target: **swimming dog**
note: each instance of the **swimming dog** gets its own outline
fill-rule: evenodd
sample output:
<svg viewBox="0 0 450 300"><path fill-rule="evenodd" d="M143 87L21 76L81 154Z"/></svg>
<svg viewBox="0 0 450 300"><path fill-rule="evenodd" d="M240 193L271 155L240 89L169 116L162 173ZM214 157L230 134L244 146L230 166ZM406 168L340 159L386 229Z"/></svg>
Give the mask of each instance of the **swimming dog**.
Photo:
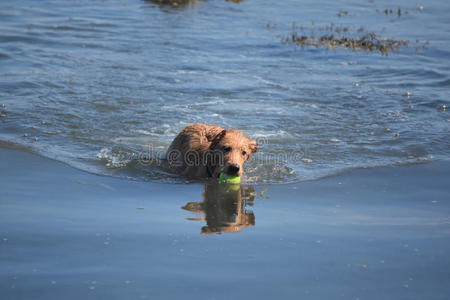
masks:
<svg viewBox="0 0 450 300"><path fill-rule="evenodd" d="M166 159L168 163L170 171L184 176L196 178L218 178L221 172L235 176L241 176L243 171L243 165L258 148L256 140L250 139L238 130L232 129L227 130L217 125L197 124L193 124L184 128L176 137L171 144L166 154Z"/></svg>

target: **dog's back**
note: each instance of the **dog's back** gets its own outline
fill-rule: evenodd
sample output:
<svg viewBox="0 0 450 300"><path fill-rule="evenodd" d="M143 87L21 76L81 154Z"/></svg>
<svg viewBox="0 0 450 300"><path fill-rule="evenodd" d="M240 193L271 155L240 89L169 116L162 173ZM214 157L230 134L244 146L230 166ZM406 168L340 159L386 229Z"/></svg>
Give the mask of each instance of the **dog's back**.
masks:
<svg viewBox="0 0 450 300"><path fill-rule="evenodd" d="M185 176L196 177L207 177L206 166L201 166L201 161L200 161L198 166L193 165L186 156L192 153L192 155L197 155L200 160L203 160L204 153L209 149L214 138L224 130L222 127L216 125L198 124L193 124L184 128L176 137L172 142L166 154L166 158L171 169L172 169L177 173Z"/></svg>

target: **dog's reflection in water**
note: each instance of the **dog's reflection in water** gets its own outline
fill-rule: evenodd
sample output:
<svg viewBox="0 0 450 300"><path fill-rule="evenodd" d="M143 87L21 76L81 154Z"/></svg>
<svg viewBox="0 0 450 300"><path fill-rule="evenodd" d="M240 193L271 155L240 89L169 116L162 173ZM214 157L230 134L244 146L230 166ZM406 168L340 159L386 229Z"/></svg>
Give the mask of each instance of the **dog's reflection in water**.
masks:
<svg viewBox="0 0 450 300"><path fill-rule="evenodd" d="M253 188L249 187L244 188L240 183L235 185L225 184L220 184L216 182L212 182L205 185L205 191L203 195L204 201L200 202L190 202L181 208L192 212L205 214L202 218L188 218L188 220L195 220L206 221L206 225L201 228L201 234L209 234L227 232L240 232L243 227L251 226L255 226L255 217L252 211L246 209L247 206L253 206L254 197L255 193Z"/></svg>

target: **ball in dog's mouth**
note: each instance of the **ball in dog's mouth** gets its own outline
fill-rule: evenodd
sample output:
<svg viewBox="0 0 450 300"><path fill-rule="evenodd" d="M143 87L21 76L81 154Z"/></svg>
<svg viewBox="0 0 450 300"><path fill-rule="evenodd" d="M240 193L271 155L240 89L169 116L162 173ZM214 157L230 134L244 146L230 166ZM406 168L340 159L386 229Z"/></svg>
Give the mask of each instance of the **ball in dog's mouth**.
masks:
<svg viewBox="0 0 450 300"><path fill-rule="evenodd" d="M222 172L221 174L220 172L219 181L220 183L237 184L239 184L241 180L240 176L232 175L227 174Z"/></svg>

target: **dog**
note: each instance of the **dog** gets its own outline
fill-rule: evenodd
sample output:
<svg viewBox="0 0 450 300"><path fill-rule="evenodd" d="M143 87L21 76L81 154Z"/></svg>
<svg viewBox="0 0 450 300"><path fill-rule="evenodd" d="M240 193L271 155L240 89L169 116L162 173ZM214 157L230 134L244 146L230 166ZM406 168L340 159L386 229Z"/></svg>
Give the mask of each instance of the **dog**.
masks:
<svg viewBox="0 0 450 300"><path fill-rule="evenodd" d="M238 130L232 129L227 130L217 125L197 124L193 124L184 128L176 137L171 144L166 154L166 158L170 171L183 176L194 178L218 178L221 172L236 176L241 176L243 171L243 164L257 151L258 147L256 140L250 139Z"/></svg>

